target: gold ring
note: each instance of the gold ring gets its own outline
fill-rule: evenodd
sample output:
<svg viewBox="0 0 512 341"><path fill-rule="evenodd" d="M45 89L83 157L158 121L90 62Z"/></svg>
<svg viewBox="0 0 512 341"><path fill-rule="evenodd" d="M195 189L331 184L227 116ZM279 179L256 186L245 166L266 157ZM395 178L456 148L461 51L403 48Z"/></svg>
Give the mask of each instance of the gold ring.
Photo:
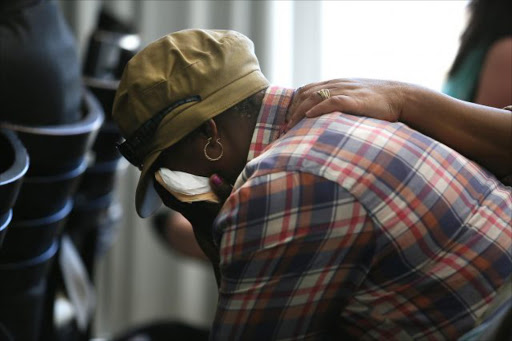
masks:
<svg viewBox="0 0 512 341"><path fill-rule="evenodd" d="M327 89L322 89L318 91L315 92L323 99L321 100L325 100L331 97L330 91Z"/></svg>

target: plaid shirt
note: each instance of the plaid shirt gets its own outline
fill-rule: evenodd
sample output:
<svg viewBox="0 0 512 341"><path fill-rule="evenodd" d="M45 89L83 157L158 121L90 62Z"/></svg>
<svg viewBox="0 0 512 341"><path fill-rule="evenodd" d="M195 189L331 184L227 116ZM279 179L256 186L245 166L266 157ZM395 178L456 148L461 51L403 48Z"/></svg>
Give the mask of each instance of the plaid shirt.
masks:
<svg viewBox="0 0 512 341"><path fill-rule="evenodd" d="M480 167L443 145L401 124L336 113L302 121L285 135L280 130L294 90L271 87L267 91L250 148L249 160L214 225L214 238L219 247L221 279L218 308L211 334L214 340L253 340L339 339L343 336L361 340L453 340L472 328L512 271L512 201L511 188L504 186Z"/></svg>

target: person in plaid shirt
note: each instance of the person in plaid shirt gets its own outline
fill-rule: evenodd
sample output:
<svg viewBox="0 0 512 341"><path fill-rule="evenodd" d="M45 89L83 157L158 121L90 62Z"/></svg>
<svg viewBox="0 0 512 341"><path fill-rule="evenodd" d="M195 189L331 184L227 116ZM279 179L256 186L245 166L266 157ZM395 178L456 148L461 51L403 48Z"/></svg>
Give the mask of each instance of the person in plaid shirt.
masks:
<svg viewBox="0 0 512 341"><path fill-rule="evenodd" d="M220 251L220 266L222 277L218 310L212 332L216 339L252 339L256 334L261 339L315 339L327 335L347 334L359 339L393 340L428 339L455 339L470 328L512 271L511 230L512 203L510 190L478 166L447 147L403 125L337 113L302 121L284 135L280 135L293 90L270 87L267 91L252 140L247 165L215 222L214 235Z"/></svg>
<svg viewBox="0 0 512 341"><path fill-rule="evenodd" d="M151 213L148 205L156 202L150 191L155 190L165 204L183 213L192 223L199 242L218 270L219 303L209 338L216 340L292 340L303 339L412 340L454 340L473 328L512 273L512 191L483 168L446 146L404 124L334 112L312 119L304 119L287 131L287 115L295 90L270 85L259 77L234 88L230 85L256 71L245 73L250 62L223 62L232 58L237 46L231 38L247 41L234 32L199 30L173 33L144 49L126 67L114 105L114 116L128 142L121 150L142 172L137 191L136 209L141 217ZM153 180L155 171L162 167L203 176L220 175L234 186L226 201L217 206L180 203ZM153 122L165 106L170 106L162 122ZM183 117L202 117L201 122L192 124ZM235 52L253 57L251 47ZM235 101L231 101L237 92L253 87ZM188 81L176 81L182 72ZM329 93L318 91L320 97L327 98ZM162 85L181 87L161 90ZM216 95L216 106L208 100ZM218 96L228 86L231 90ZM186 103L181 98L193 98Z"/></svg>

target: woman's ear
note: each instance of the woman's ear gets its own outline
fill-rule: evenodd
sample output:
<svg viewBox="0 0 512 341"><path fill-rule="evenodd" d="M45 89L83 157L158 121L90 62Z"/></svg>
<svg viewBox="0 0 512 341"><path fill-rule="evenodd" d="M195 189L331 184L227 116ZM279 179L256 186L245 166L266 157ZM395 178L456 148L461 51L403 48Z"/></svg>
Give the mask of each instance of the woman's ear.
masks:
<svg viewBox="0 0 512 341"><path fill-rule="evenodd" d="M212 119L210 119L204 123L201 127L200 130L201 134L205 136L205 138L212 138L212 140L216 140L218 137L219 133L218 128L216 122Z"/></svg>

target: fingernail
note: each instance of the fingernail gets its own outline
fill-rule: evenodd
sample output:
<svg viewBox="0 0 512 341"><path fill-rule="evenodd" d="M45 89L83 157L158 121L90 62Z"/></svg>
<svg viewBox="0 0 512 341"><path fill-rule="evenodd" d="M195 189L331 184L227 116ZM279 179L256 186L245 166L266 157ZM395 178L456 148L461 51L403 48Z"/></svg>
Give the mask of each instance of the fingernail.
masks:
<svg viewBox="0 0 512 341"><path fill-rule="evenodd" d="M212 175L212 181L214 185L219 186L222 182L221 178L216 174Z"/></svg>
<svg viewBox="0 0 512 341"><path fill-rule="evenodd" d="M311 113L311 111L307 111L305 114L306 117L310 117Z"/></svg>

